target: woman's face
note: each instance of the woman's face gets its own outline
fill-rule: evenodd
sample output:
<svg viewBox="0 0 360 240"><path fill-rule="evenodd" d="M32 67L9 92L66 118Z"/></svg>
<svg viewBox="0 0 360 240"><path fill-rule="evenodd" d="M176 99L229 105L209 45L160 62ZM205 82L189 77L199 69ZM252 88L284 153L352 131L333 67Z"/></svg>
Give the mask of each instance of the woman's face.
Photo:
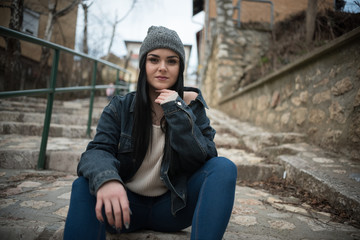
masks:
<svg viewBox="0 0 360 240"><path fill-rule="evenodd" d="M161 48L162 49L156 49L148 53L146 59L146 67L147 81L151 89L155 90L168 89L172 87L176 82L178 78L180 66L180 59L178 55L173 51L169 49L165 49Z"/></svg>

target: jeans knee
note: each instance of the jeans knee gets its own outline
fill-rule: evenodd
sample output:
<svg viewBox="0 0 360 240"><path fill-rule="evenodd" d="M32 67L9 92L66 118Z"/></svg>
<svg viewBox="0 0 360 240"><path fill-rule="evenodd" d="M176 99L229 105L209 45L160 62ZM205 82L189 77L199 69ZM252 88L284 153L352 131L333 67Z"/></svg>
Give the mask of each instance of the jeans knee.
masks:
<svg viewBox="0 0 360 240"><path fill-rule="evenodd" d="M220 157L222 158L223 166L222 166L223 168L226 172L229 177L229 179L236 181L237 177L237 167L234 162L224 157Z"/></svg>
<svg viewBox="0 0 360 240"><path fill-rule="evenodd" d="M232 161L227 158L223 157L216 157L211 159L208 161L212 161L217 171L221 172L222 177L231 181L235 181L236 183L237 175L237 167Z"/></svg>
<svg viewBox="0 0 360 240"><path fill-rule="evenodd" d="M72 184L72 191L79 191L79 190L84 188L84 186L87 190L89 185L89 184L87 179L84 177L81 176L74 180L74 182Z"/></svg>

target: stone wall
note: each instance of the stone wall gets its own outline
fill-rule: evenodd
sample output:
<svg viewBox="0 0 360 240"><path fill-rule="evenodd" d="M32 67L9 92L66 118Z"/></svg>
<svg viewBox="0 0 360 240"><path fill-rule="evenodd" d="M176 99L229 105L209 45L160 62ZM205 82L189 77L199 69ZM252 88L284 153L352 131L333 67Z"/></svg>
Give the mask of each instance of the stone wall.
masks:
<svg viewBox="0 0 360 240"><path fill-rule="evenodd" d="M276 72L254 83L235 93L222 94L218 103L215 107L242 121L247 121L274 131L292 131L306 133L310 142L355 159L360 160L360 28L357 28L312 53ZM218 71L225 71L220 64L216 67ZM217 80L223 85L224 78ZM237 63L237 58L232 61ZM217 58L218 63L222 61Z"/></svg>
<svg viewBox="0 0 360 240"><path fill-rule="evenodd" d="M217 16L216 20L210 23L210 36L209 40L206 44L205 50L205 63L201 64L205 66L200 74L202 81L202 90L207 98L207 102L211 105L217 104L219 100L234 91L234 87L244 76L247 71L257 65L262 57L268 49L269 39L272 34L268 31L240 30L236 28L232 19L233 11L233 5L232 0L216 0Z"/></svg>
<svg viewBox="0 0 360 240"><path fill-rule="evenodd" d="M209 105L219 109L242 121L247 121L266 128L272 131L292 131L306 133L310 142L360 160L360 28L356 29L284 68L234 93L237 83L245 77L247 71L257 65L267 49L271 33L264 31L237 29L232 19L234 13L232 0L216 0L217 18L211 21L207 30L211 36L205 44L205 56L200 75L202 82L201 88Z"/></svg>

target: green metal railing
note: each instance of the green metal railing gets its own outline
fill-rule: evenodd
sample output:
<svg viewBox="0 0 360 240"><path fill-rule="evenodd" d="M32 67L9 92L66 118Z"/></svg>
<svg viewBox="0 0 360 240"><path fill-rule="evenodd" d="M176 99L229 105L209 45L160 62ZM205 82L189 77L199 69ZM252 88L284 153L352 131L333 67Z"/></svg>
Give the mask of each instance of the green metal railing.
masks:
<svg viewBox="0 0 360 240"><path fill-rule="evenodd" d="M94 101L95 91L101 89L106 89L109 85L96 85L96 79L98 62L116 70L116 83L114 87L117 91L121 89L128 91L128 86L119 85L119 73L120 71L128 73L131 78L131 73L120 67L119 66L104 60L95 58L83 53L79 52L73 50L29 35L0 26L0 35L3 36L14 38L32 43L49 48L54 50L53 63L52 61L50 80L49 88L41 89L36 89L13 91L8 91L0 92L0 99L5 98L23 96L47 94L47 104L40 148L39 156L37 165L38 169L45 169L45 163L46 151L51 119L54 97L55 93L81 91L86 90L90 91L90 97L88 121L86 134L90 137L91 129L93 105ZM60 56L61 51L93 61L94 65L92 75L91 86L80 86L60 88L56 88L56 81Z"/></svg>

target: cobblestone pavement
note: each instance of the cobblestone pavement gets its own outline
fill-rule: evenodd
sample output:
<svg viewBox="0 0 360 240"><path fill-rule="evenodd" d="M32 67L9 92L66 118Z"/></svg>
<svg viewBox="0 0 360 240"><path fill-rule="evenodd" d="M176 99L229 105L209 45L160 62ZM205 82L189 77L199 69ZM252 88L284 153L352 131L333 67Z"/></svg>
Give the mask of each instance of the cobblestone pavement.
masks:
<svg viewBox="0 0 360 240"><path fill-rule="evenodd" d="M62 239L64 223L67 214L72 182L77 176L61 172L52 171L20 170L0 169L0 186L1 190L0 197L0 239ZM262 190L237 185L235 202L231 219L224 237L225 240L248 239L270 240L275 239L360 239L360 230L344 223L332 222L329 214L315 211L309 206L292 197L285 198L274 195ZM190 233L190 228L181 232L173 234L146 231L130 234L116 235L108 235L107 239L189 239Z"/></svg>

